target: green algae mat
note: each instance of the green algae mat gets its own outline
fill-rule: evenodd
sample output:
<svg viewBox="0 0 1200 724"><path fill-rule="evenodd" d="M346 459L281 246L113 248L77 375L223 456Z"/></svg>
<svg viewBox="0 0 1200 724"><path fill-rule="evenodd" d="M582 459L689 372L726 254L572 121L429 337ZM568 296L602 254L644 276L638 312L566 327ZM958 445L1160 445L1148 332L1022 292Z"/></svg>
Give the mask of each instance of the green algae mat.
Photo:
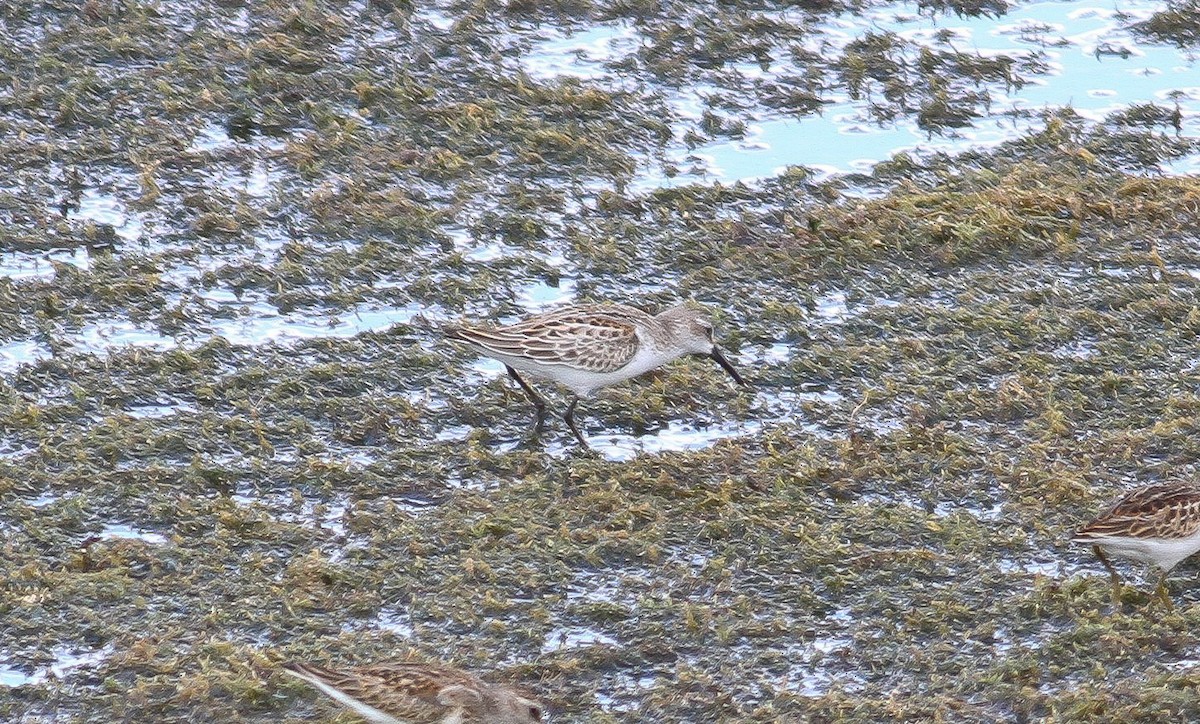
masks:
<svg viewBox="0 0 1200 724"><path fill-rule="evenodd" d="M1067 111L1047 115L1033 131L986 151L895 157L856 177L824 176L798 166L754 185L710 182L647 187L641 171L673 140L673 111L655 87L536 79L515 70L523 32L622 17L655 29L630 72L653 75L663 88L727 57L750 60L813 17L855 9L838 3L781 4L797 11L792 31L755 18L775 3L479 2L444 6L442 15L400 2L18 2L0 8L0 720L22 723L355 721L279 669L288 660L362 664L389 659L441 661L523 685L565 722L1181 721L1200 717L1200 597L1197 564L1185 561L1170 578L1175 611L1151 602L1152 579L1123 564L1127 585L1111 600L1108 575L1069 535L1120 491L1155 480L1193 479L1200 454L1200 178L1158 174L1158 164L1197 150L1168 105L1087 121ZM579 454L562 420L552 419L539 444L527 440L532 415L522 393L499 369L442 338L446 320L510 320L565 299L626 303L659 312L683 298L710 304L719 339L754 391L739 391L715 364L682 360L586 402L582 430L599 453ZM859 64L811 57L811 80L854 70L872 78L869 52ZM943 11L1000 12L997 6L948 5ZM920 105L938 117L936 83ZM684 32L707 12L710 33Z"/></svg>

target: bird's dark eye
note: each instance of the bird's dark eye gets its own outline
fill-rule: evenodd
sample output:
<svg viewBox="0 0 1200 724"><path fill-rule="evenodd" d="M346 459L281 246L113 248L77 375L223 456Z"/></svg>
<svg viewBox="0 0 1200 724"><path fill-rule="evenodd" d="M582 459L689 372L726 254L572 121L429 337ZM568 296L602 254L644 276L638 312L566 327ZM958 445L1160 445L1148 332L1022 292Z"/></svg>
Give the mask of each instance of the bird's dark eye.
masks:
<svg viewBox="0 0 1200 724"><path fill-rule="evenodd" d="M705 327L705 334L708 340L711 341L713 340L713 327Z"/></svg>
<svg viewBox="0 0 1200 724"><path fill-rule="evenodd" d="M531 706L529 710L529 714L534 721L542 721L542 712L540 708L535 706Z"/></svg>

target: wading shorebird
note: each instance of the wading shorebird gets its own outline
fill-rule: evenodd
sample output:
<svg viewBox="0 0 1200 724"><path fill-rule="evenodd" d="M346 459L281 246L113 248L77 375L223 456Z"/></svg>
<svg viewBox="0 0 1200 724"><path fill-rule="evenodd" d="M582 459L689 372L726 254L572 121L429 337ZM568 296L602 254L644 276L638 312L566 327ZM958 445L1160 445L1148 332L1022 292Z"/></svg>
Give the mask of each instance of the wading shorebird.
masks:
<svg viewBox="0 0 1200 724"><path fill-rule="evenodd" d="M626 305L612 304L575 305L535 316L509 326L453 325L446 328L446 336L466 343L479 353L502 361L509 375L524 391L536 408L536 430L540 432L545 422L546 402L522 377L521 372L555 382L573 391L574 396L566 408L564 418L575 437L585 449L589 447L573 418L578 401L597 390L635 377L685 355L697 355L711 357L740 385L747 385L713 341L713 326L704 308L683 303L654 316Z"/></svg>
<svg viewBox="0 0 1200 724"><path fill-rule="evenodd" d="M1077 530L1071 541L1090 544L1112 578L1114 600L1118 600L1120 580L1116 570L1105 555L1105 551L1117 556L1157 566L1161 571L1156 593L1168 608L1173 607L1166 584L1167 574L1180 562L1200 550L1200 487L1186 483L1173 482L1148 485L1130 491L1115 502L1108 510Z"/></svg>
<svg viewBox="0 0 1200 724"><path fill-rule="evenodd" d="M369 722L380 724L525 724L543 721L544 711L542 705L508 686L487 683L471 673L451 667L410 662L395 662L337 670L299 663L283 664L287 673L304 681Z"/></svg>

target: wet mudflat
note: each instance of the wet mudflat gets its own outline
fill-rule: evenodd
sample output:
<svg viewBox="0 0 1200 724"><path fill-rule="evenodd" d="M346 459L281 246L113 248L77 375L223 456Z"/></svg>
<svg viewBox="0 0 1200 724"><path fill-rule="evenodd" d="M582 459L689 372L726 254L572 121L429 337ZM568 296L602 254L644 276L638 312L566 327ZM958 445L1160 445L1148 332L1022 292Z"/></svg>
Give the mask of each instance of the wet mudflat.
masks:
<svg viewBox="0 0 1200 724"><path fill-rule="evenodd" d="M1013 140L949 154L902 153L851 177L795 166L747 185L705 176L706 146L744 137L768 110L803 124L825 104L867 98L873 122L910 123L941 139L964 133L997 94L1050 72L1034 61L951 50L925 54L888 34L823 47L819 30L880 7L833 3L242 3L15 3L1 7L0 377L0 719L24 722L351 721L276 669L287 658L351 664L401 657L447 661L527 686L565 722L1132 720L1198 717L1199 568L1185 562L1172 578L1175 612L1148 608L1150 587L1136 567L1117 607L1101 565L1065 539L1117 492L1138 482L1192 477L1200 448L1200 179L1162 172L1196 157L1194 99L1185 94L1100 115L1066 109L1032 111ZM568 300L613 300L658 310L686 297L718 309L718 336L757 389L743 393L707 361L683 361L584 403L580 419L599 456L579 456L564 425L553 421L540 446L526 442L532 411L499 367L440 339L438 323L461 316L507 320ZM598 26L628 28L635 40L591 74L550 74L535 51ZM1129 36L1189 44L1188 14L1176 9L1127 22ZM923 6L940 19L1004 16L1005 4Z"/></svg>

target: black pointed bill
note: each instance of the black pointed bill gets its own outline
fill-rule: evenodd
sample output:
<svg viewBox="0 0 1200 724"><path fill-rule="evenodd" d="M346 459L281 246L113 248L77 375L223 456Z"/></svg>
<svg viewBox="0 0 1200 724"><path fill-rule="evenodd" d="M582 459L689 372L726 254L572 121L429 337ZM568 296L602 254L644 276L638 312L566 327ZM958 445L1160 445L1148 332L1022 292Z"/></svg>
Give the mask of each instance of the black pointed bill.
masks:
<svg viewBox="0 0 1200 724"><path fill-rule="evenodd" d="M740 375L721 352L719 347L714 346L712 352L708 355L714 360L740 385L745 386L750 386Z"/></svg>

